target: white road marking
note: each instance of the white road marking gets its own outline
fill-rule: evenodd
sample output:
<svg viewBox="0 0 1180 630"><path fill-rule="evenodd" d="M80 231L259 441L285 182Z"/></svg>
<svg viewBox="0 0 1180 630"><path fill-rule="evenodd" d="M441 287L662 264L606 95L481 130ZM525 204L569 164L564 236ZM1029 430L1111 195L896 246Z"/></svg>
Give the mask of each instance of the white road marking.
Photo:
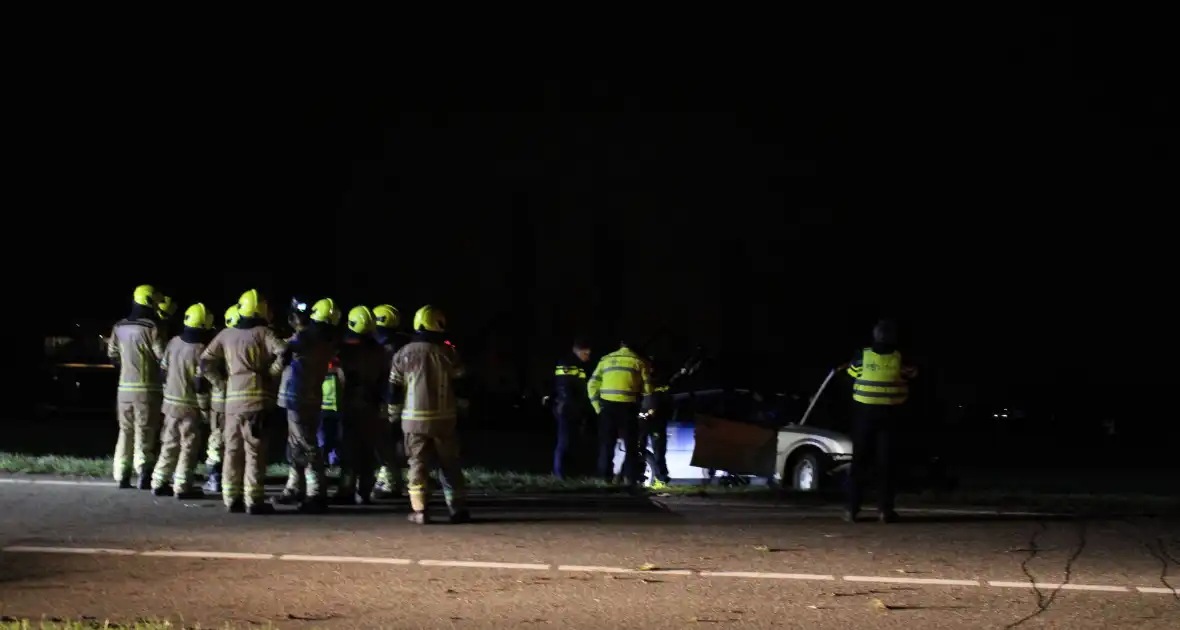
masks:
<svg viewBox="0 0 1180 630"><path fill-rule="evenodd" d="M815 580L832 581L838 579L833 575L731 571L698 571L683 569L658 569L647 571L622 567L495 562L485 561L439 560L349 556L332 556L202 551L147 550L139 551L128 549L15 545L1 548L1 553L104 555L213 559L274 560L391 565L520 570L551 570L581 572L620 573L644 573L656 575L675 575L748 579ZM1025 581L987 581L879 576L842 576L843 581L923 585L962 586L1008 588L1033 588L1081 591L1180 595L1180 590L1158 587L1077 584L1033 583Z"/></svg>
<svg viewBox="0 0 1180 630"><path fill-rule="evenodd" d="M1 549L0 551L11 553L34 553L67 554L98 555L106 554L111 555L137 555L137 551L126 549L98 548L61 547L21 546L11 546Z"/></svg>
<svg viewBox="0 0 1180 630"><path fill-rule="evenodd" d="M843 576L844 581L901 584L928 585L963 586L981 586L978 580L966 580L922 578L888 577L858 576Z"/></svg>
<svg viewBox="0 0 1180 630"><path fill-rule="evenodd" d="M395 558L368 557L348 556L323 556L288 554L282 554L278 556L278 560L296 561L317 562L350 563L386 564L397 565L411 565L414 561L409 559Z"/></svg>
<svg viewBox="0 0 1180 630"><path fill-rule="evenodd" d="M1049 590L1065 590L1088 591L1113 592L1131 592L1127 587L1119 586L1074 584L1048 583L1016 582L1000 581L989 581L990 586L1002 588L1033 588Z"/></svg>
<svg viewBox="0 0 1180 630"><path fill-rule="evenodd" d="M1180 595L1180 587L1173 588L1153 587L1136 587L1139 592L1144 593Z"/></svg>
<svg viewBox="0 0 1180 630"><path fill-rule="evenodd" d="M789 573L753 572L729 571L703 571L699 573L703 577L723 577L757 579L776 579L799 580L818 580L831 581L836 579L834 575L803 574Z"/></svg>
<svg viewBox="0 0 1180 630"><path fill-rule="evenodd" d="M169 557L188 558L211 559L236 559L259 560L267 560L276 558L275 554L242 553L234 552L198 551L183 551L161 550L159 551L144 551L140 553L141 556L150 557Z"/></svg>
<svg viewBox="0 0 1180 630"><path fill-rule="evenodd" d="M628 573L637 572L637 570L617 567L597 566L567 565L558 565L557 570L562 571L585 572L623 573Z"/></svg>
<svg viewBox="0 0 1180 630"><path fill-rule="evenodd" d="M449 567L476 568L513 569L532 570L550 570L550 565L544 564L507 563L501 562L467 561L425 560L419 560L418 564L424 566Z"/></svg>

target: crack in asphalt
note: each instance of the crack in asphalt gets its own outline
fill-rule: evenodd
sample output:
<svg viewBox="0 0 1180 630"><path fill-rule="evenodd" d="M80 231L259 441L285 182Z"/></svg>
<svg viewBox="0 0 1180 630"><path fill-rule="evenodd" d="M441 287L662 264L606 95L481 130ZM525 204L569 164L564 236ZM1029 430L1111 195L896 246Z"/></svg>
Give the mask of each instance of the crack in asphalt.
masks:
<svg viewBox="0 0 1180 630"><path fill-rule="evenodd" d="M1180 560L1173 556L1169 550L1170 542L1161 535L1157 535L1151 540L1145 539L1152 534L1144 535L1143 526L1139 523L1128 518L1123 520L1137 530L1139 541L1150 555L1160 562L1160 569L1159 582L1169 591L1176 602L1180 603L1180 586L1173 586L1169 580L1169 575L1172 564L1180 566Z"/></svg>
<svg viewBox="0 0 1180 630"><path fill-rule="evenodd" d="M1043 520L1038 522L1040 528L1032 533L1028 546L1029 554L1021 563L1021 570L1028 579L1036 598L1036 610L1022 618L1006 626L1005 630L1016 628L1047 612L1062 591L1061 587L1071 582L1074 565L1081 556L1087 546L1087 525L1084 520L1078 522L1078 544L1065 563L1062 582L1047 595L1037 586L1037 581L1028 568L1029 563L1036 558L1040 550L1037 542L1040 535L1048 531L1047 523Z"/></svg>

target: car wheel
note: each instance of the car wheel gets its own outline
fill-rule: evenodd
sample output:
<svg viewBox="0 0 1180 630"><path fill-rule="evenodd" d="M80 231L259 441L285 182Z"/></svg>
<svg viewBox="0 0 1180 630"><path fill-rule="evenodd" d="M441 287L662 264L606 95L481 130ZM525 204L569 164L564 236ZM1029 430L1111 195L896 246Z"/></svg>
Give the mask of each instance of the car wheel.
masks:
<svg viewBox="0 0 1180 630"><path fill-rule="evenodd" d="M811 452L805 452L793 459L793 464L790 468L790 486L793 490L805 492L814 492L819 490L822 483L822 476L823 472L819 456Z"/></svg>

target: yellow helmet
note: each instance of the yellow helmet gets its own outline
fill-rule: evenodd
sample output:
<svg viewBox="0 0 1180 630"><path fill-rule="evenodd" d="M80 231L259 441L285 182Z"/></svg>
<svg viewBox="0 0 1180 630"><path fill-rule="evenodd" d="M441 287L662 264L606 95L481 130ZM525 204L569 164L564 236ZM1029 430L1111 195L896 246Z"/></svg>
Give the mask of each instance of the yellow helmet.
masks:
<svg viewBox="0 0 1180 630"><path fill-rule="evenodd" d="M239 319L239 306L235 304L231 306L225 311L224 318L226 327L229 328L236 327Z"/></svg>
<svg viewBox="0 0 1180 630"><path fill-rule="evenodd" d="M239 316L248 318L261 316L265 307L265 303L256 289L250 289L242 294L237 305Z"/></svg>
<svg viewBox="0 0 1180 630"><path fill-rule="evenodd" d="M136 304L149 307L156 307L160 297L152 285L140 285L134 290L133 297L133 302Z"/></svg>
<svg viewBox="0 0 1180 630"><path fill-rule="evenodd" d="M162 320L172 316L177 311L177 306L170 296L165 296L157 303L157 311Z"/></svg>
<svg viewBox="0 0 1180 630"><path fill-rule="evenodd" d="M201 302L192 305L186 309L184 316L184 326L191 328L203 328L207 329L212 328L212 316Z"/></svg>
<svg viewBox="0 0 1180 630"><path fill-rule="evenodd" d="M341 313L331 298L324 298L319 300L313 305L311 310L310 319L317 322L330 324L334 326L339 324Z"/></svg>
<svg viewBox="0 0 1180 630"><path fill-rule="evenodd" d="M439 309L431 305L427 305L420 308L415 315L413 325L413 329L416 331L422 330L434 332L444 332L446 327L446 318L443 312Z"/></svg>
<svg viewBox="0 0 1180 630"><path fill-rule="evenodd" d="M374 317L376 326L384 328L398 328L400 325L400 313L396 308L388 304L383 304L373 308L371 312Z"/></svg>
<svg viewBox="0 0 1180 630"><path fill-rule="evenodd" d="M358 334L368 334L374 332L376 325L374 319L373 313L368 307L362 306L356 306L348 313L348 326L351 331Z"/></svg>

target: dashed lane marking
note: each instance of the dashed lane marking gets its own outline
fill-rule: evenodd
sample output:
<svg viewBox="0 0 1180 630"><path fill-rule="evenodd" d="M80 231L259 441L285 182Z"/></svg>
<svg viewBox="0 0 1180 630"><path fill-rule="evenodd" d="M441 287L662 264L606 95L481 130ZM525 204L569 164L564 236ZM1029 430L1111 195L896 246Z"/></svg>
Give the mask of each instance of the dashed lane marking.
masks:
<svg viewBox="0 0 1180 630"><path fill-rule="evenodd" d="M927 586L989 587L998 588L1034 588L1050 590L1180 595L1180 589L1159 587L1079 584L1039 583L1024 581L992 581L847 575L843 576L815 574L732 571L702 571L686 569L657 569L648 570L622 567L479 561L390 558L379 557L252 553L207 551L154 550L140 551L131 549L40 546L9 546L0 549L1 553L69 554L211 559L270 560L337 563L376 564L410 566L518 570L613 573L640 573L658 575L677 575L707 578L766 579L820 581L833 581L840 580L857 583L905 584Z"/></svg>
<svg viewBox="0 0 1180 630"><path fill-rule="evenodd" d="M844 581L857 582L866 582L896 584L927 585L962 586L981 586L978 580L967 580L920 578L890 577L858 576L844 576Z"/></svg>
<svg viewBox="0 0 1180 630"><path fill-rule="evenodd" d="M722 571L702 571L698 574L703 577L721 577L755 579L774 579L797 580L815 580L832 581L837 578L833 575L806 574L786 573L758 572Z"/></svg>
<svg viewBox="0 0 1180 630"><path fill-rule="evenodd" d="M1121 586L1048 583L1018 582L1000 581L988 581L990 586L1002 588L1032 588L1048 590L1064 590L1087 591L1112 592L1130 592L1129 588Z"/></svg>
<svg viewBox="0 0 1180 630"><path fill-rule="evenodd" d="M363 557L343 556L324 556L284 554L277 557L277 559L287 561L321 562L340 563L390 564L391 565L408 565L413 564L414 560L399 558Z"/></svg>

